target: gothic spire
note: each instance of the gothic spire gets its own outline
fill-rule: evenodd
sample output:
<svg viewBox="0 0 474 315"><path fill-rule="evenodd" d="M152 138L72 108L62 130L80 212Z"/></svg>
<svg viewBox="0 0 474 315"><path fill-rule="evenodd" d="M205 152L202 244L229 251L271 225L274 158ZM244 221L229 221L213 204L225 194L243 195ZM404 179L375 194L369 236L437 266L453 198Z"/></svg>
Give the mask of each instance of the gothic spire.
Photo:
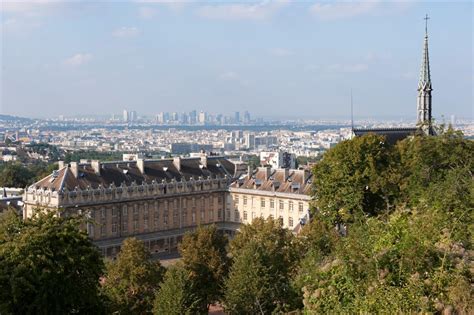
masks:
<svg viewBox="0 0 474 315"><path fill-rule="evenodd" d="M422 62L419 81L418 85L417 110L417 123L423 130L427 134L433 134L431 123L432 123L432 98L431 94L432 88L430 72L429 58L428 47L428 36L427 23L429 18L427 14L425 18L425 30L424 45Z"/></svg>
<svg viewBox="0 0 474 315"><path fill-rule="evenodd" d="M421 69L420 74L420 78L419 82L418 89L429 88L431 88L431 82L430 69L429 62L428 41L428 33L427 24L429 18L427 14L425 18L425 30L424 47L422 61Z"/></svg>

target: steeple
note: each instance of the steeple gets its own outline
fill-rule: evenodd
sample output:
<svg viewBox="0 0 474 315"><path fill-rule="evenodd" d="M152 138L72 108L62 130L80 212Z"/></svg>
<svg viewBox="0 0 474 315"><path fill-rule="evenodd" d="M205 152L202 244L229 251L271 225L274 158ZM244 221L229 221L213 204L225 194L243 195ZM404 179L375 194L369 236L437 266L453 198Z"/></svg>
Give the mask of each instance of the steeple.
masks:
<svg viewBox="0 0 474 315"><path fill-rule="evenodd" d="M431 95L432 87L429 62L428 43L428 33L427 24L429 18L427 14L425 18L425 30L424 45L421 69L420 73L420 77L418 85L417 112L417 124L423 129L425 133L432 134L432 128L431 124L432 118L432 97Z"/></svg>

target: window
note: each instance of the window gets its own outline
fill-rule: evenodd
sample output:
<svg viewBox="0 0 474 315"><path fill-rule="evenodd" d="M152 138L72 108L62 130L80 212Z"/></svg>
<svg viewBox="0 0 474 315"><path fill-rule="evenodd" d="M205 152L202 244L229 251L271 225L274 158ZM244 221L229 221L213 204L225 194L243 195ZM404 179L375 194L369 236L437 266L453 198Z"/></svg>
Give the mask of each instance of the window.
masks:
<svg viewBox="0 0 474 315"><path fill-rule="evenodd" d="M244 196L243 201L243 205L247 205L247 198L248 200L247 196Z"/></svg>
<svg viewBox="0 0 474 315"><path fill-rule="evenodd" d="M270 199L270 208L273 209L275 208L275 204L274 199Z"/></svg>
<svg viewBox="0 0 474 315"><path fill-rule="evenodd" d="M247 211L244 211L243 214L243 220L247 220Z"/></svg>
<svg viewBox="0 0 474 315"><path fill-rule="evenodd" d="M264 208L265 208L265 198L261 198L261 207Z"/></svg>
<svg viewBox="0 0 474 315"><path fill-rule="evenodd" d="M239 212L240 211L236 210L234 212L234 221L239 221L240 218L238 217L240 217Z"/></svg>
<svg viewBox="0 0 474 315"><path fill-rule="evenodd" d="M291 217L289 217L289 222L288 220L289 224L288 222L289 227L293 227L293 218Z"/></svg>
<svg viewBox="0 0 474 315"><path fill-rule="evenodd" d="M201 210L201 216L200 214L201 222L205 221L204 220L205 214L204 210Z"/></svg>
<svg viewBox="0 0 474 315"><path fill-rule="evenodd" d="M298 205L298 210L301 214L303 211L304 207L303 206L303 202L299 202Z"/></svg>
<svg viewBox="0 0 474 315"><path fill-rule="evenodd" d="M168 211L165 211L164 214L163 218L163 222L166 226L168 223Z"/></svg>
<svg viewBox="0 0 474 315"><path fill-rule="evenodd" d="M196 213L194 210L192 213L192 223L195 223L196 221Z"/></svg>
<svg viewBox="0 0 474 315"><path fill-rule="evenodd" d="M217 213L218 213L218 220L221 220L222 218L222 211L220 208Z"/></svg>
<svg viewBox="0 0 474 315"><path fill-rule="evenodd" d="M104 224L102 224L100 228L101 237L102 236L106 236L106 225Z"/></svg>
<svg viewBox="0 0 474 315"><path fill-rule="evenodd" d="M155 204L154 216L153 218L154 222L153 225L154 223L154 228L157 229L158 229L159 223L159 210L157 206L157 204Z"/></svg>
<svg viewBox="0 0 474 315"><path fill-rule="evenodd" d="M272 220L274 219L274 217L271 213L268 218Z"/></svg>
<svg viewBox="0 0 474 315"><path fill-rule="evenodd" d="M144 230L148 230L149 226L148 219L144 219L143 224Z"/></svg>
<svg viewBox="0 0 474 315"><path fill-rule="evenodd" d="M280 200L279 203L279 208L280 210L284 210L284 201Z"/></svg>
<svg viewBox="0 0 474 315"><path fill-rule="evenodd" d="M122 213L122 214L124 217L128 215L128 211L127 206L123 206Z"/></svg>
<svg viewBox="0 0 474 315"><path fill-rule="evenodd" d="M289 212L293 212L293 201L289 201Z"/></svg>
<svg viewBox="0 0 474 315"><path fill-rule="evenodd" d="M235 195L234 200L235 204L239 204L239 195Z"/></svg>
<svg viewBox="0 0 474 315"><path fill-rule="evenodd" d="M138 232L139 224L138 225L138 220L134 220L133 224L133 228L134 232Z"/></svg>
<svg viewBox="0 0 474 315"><path fill-rule="evenodd" d="M215 211L211 210L209 212L209 221L211 221L209 222L214 221L214 212Z"/></svg>
<svg viewBox="0 0 474 315"><path fill-rule="evenodd" d="M101 211L101 219L105 219L106 217L106 209L102 208Z"/></svg>
<svg viewBox="0 0 474 315"><path fill-rule="evenodd" d="M117 232L117 225L118 224L114 223L112 225L112 233L116 234Z"/></svg>
<svg viewBox="0 0 474 315"><path fill-rule="evenodd" d="M113 207L112 210L112 217L115 218L117 217L117 212L118 212L116 208Z"/></svg>
<svg viewBox="0 0 474 315"><path fill-rule="evenodd" d="M186 208L187 202L187 198L183 198L182 201L182 207L185 208Z"/></svg>
<svg viewBox="0 0 474 315"><path fill-rule="evenodd" d="M122 224L122 231L126 233L128 229L128 222L126 221L125 220Z"/></svg>
<svg viewBox="0 0 474 315"><path fill-rule="evenodd" d="M187 223L187 212L186 210L182 210L182 223L186 225Z"/></svg>

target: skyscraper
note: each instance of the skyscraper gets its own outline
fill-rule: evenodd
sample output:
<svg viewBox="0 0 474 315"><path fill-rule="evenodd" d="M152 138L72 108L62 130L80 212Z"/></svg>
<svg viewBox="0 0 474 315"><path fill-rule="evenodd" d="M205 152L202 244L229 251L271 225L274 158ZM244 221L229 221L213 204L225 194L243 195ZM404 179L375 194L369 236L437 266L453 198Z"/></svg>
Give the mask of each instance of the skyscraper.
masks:
<svg viewBox="0 0 474 315"><path fill-rule="evenodd" d="M128 122L129 120L129 114L127 110L125 108L123 111L123 118L124 122Z"/></svg>

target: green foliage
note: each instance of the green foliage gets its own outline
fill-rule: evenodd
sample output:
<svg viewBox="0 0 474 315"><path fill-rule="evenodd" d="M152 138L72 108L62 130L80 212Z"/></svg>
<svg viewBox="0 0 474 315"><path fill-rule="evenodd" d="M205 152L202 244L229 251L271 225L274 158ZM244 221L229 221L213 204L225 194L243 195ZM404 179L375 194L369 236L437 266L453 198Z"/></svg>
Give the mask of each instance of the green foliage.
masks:
<svg viewBox="0 0 474 315"><path fill-rule="evenodd" d="M428 313L438 312L467 314L474 310L472 280L474 259L472 244L474 197L474 142L464 139L461 134L449 130L436 137L419 136L403 140L393 147L382 146L377 150L376 136L366 136L342 143L327 153L323 161L315 168L317 204L321 210L303 232L300 238L306 251L294 284L304 292L305 311L309 314L328 313ZM348 223L348 236L331 235L334 223L342 221ZM344 217L339 209L359 209L370 216L358 216ZM378 187L375 199L364 197L366 185L373 194L373 187ZM365 153L363 158L353 152L353 162L347 160L352 151Z"/></svg>
<svg viewBox="0 0 474 315"><path fill-rule="evenodd" d="M440 311L450 306L462 313L472 309L473 305L471 297L474 292L468 285L470 277L469 264L474 259L467 250L472 244L464 245L451 236L446 214L441 211L410 212L397 210L385 220L378 218L368 218L366 222L351 225L349 235L338 239L333 252L326 256L308 255L303 262L304 272L305 309L310 313L411 313ZM464 224L463 228L473 228L472 223Z"/></svg>
<svg viewBox="0 0 474 315"><path fill-rule="evenodd" d="M96 160L107 161L121 161L123 152L119 152L113 151L114 152L107 151L109 152L88 151L84 151L79 151L68 152L65 154L64 161L65 163L78 162L82 159Z"/></svg>
<svg viewBox="0 0 474 315"><path fill-rule="evenodd" d="M153 302L155 295L163 276L164 269L158 261L152 261L149 251L144 247L143 243L135 238L127 238L123 243L119 254L116 260L108 262L105 281L103 288L105 295L110 299L110 310L122 314L140 314L151 313L153 306Z"/></svg>
<svg viewBox="0 0 474 315"><path fill-rule="evenodd" d="M260 157L257 155L250 155L247 163L248 163L249 166L253 168L251 169L256 169L256 168L261 166L260 163Z"/></svg>
<svg viewBox="0 0 474 315"><path fill-rule="evenodd" d="M52 172L58 165L54 163L50 163L38 162L39 163L30 164L25 166L20 163L9 163L3 164L0 168L0 187L16 187L23 188L43 178L52 173Z"/></svg>
<svg viewBox="0 0 474 315"><path fill-rule="evenodd" d="M23 188L30 184L31 184L33 178L34 178L35 174L27 168L23 166L19 163L7 163L3 168L0 174L0 187L14 187Z"/></svg>
<svg viewBox="0 0 474 315"><path fill-rule="evenodd" d="M22 221L12 212L1 215L0 222L0 314L56 314L79 313L103 313L104 309L102 300L99 294L99 278L103 273L104 265L99 252L84 232L80 230L79 226L81 222L78 218L60 216L56 213L50 212L46 214L38 212L32 219Z"/></svg>
<svg viewBox="0 0 474 315"><path fill-rule="evenodd" d="M190 274L181 264L177 264L177 265L170 267L166 272L164 279L156 296L154 304L153 313L159 315L163 314L172 315L192 314L197 305L201 304L200 303L193 294L191 285Z"/></svg>
<svg viewBox="0 0 474 315"><path fill-rule="evenodd" d="M278 220L257 218L249 225L242 226L241 231L230 244L230 252L234 263L231 269L229 277L226 282L225 307L226 311L232 314L270 313L276 311L283 311L290 310L297 306L296 295L291 284L291 278L295 273L299 256L298 247L294 236L290 231L282 227L282 223Z"/></svg>
<svg viewBox="0 0 474 315"><path fill-rule="evenodd" d="M209 305L219 300L223 293L222 287L224 279L227 275L228 269L228 260L226 248L228 242L227 237L217 230L216 225L205 227L199 227L195 232L186 234L179 246L179 250L182 257L183 266L189 273L189 278L194 298L200 303L193 303L193 313L207 313Z"/></svg>
<svg viewBox="0 0 474 315"><path fill-rule="evenodd" d="M337 146L326 152L321 162L314 166L314 186L316 190L316 202L321 213L331 222L350 222L354 220L354 216L359 217L363 214L374 215L391 206L398 193L397 178L393 171L393 149L385 142L383 137L369 134L364 136L341 142Z"/></svg>

